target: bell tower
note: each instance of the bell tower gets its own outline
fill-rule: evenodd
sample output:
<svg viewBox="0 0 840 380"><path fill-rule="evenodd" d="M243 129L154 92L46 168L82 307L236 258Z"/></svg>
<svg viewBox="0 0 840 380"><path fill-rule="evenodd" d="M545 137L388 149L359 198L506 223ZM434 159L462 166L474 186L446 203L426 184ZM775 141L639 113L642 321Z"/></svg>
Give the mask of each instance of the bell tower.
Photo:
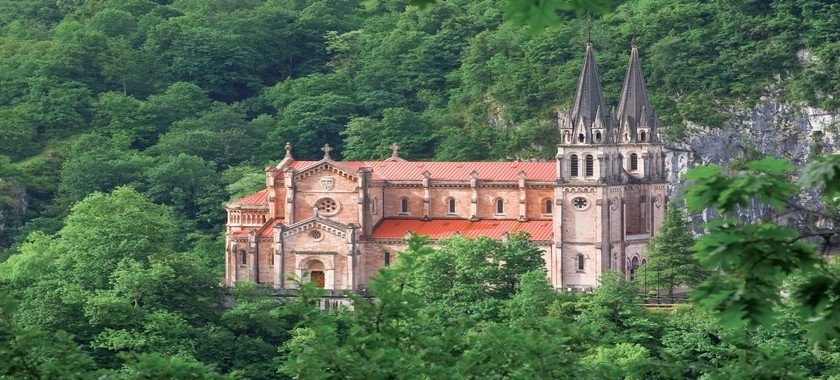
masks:
<svg viewBox="0 0 840 380"><path fill-rule="evenodd" d="M583 65L579 79L576 96L570 112L559 116L558 125L561 138L556 157L557 175L554 196L557 211L554 215L554 244L559 253L555 269L562 277L555 286L575 290L585 290L597 285L597 279L605 270L623 271L630 279L640 263L645 262L644 250L664 214L666 187L663 150L658 131L658 120L650 105L634 37L631 47L630 58L617 110L607 108L597 70L591 41L587 41Z"/></svg>

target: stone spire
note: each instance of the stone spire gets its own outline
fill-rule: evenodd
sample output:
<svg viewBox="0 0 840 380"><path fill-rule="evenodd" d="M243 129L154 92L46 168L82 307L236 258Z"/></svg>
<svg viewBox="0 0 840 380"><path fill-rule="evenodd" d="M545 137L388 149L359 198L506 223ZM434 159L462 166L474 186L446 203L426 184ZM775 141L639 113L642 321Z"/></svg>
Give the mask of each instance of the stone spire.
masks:
<svg viewBox="0 0 840 380"><path fill-rule="evenodd" d="M640 142L639 128L644 128L648 130L645 137L645 142L655 142L658 127L656 118L652 111L640 62L634 36L631 49L630 59L623 86L616 116L617 125L620 129L620 136L627 134L632 142Z"/></svg>
<svg viewBox="0 0 840 380"><path fill-rule="evenodd" d="M584 63L580 76L578 87L571 114L571 123L574 127L573 140L577 142L581 133L585 136L585 142L589 143L593 143L592 130L593 124L610 127L609 114L606 106L600 81L597 71L591 41L587 41Z"/></svg>

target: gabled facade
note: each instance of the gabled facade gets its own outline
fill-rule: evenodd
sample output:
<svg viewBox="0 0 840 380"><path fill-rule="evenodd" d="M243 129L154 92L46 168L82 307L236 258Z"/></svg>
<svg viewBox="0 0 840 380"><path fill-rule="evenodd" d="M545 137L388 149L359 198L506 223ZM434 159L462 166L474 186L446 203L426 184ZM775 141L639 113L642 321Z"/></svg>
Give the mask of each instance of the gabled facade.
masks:
<svg viewBox="0 0 840 380"><path fill-rule="evenodd" d="M644 248L663 218L667 191L663 148L658 136L658 120L651 109L635 43L631 49L630 61L617 111L607 111L591 45L587 42L584 63L571 113L559 116L560 141L555 162L409 162L400 158L395 144L392 157L382 161L338 161L331 159L329 146L323 147L324 157L321 161L298 161L293 158L291 144L286 143L286 157L277 165L266 169L266 189L227 205L226 284L230 286L241 280L254 281L285 290L297 286L287 278L290 274L332 290L355 290L364 288L379 269L390 264L405 247L404 239L412 233L431 236L432 241L458 234L472 238L483 236L502 240L509 232L526 231L544 254L550 280L556 289L579 291L594 287L600 274L607 270L619 270L631 278L636 268L645 262Z"/></svg>

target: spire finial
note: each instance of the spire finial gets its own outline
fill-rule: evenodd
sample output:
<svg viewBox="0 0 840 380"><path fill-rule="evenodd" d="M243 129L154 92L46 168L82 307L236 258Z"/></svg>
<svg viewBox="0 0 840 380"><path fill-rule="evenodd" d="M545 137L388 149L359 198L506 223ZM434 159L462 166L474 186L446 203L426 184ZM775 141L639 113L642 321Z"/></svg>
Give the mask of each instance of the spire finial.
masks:
<svg viewBox="0 0 840 380"><path fill-rule="evenodd" d="M631 42L631 47L635 48L636 46L637 48L637 31L635 26L634 25L633 30Z"/></svg>
<svg viewBox="0 0 840 380"><path fill-rule="evenodd" d="M292 145L290 142L286 142L285 147L285 152L286 150L285 157L286 158L292 158L292 154L291 153L292 149Z"/></svg>
<svg viewBox="0 0 840 380"><path fill-rule="evenodd" d="M591 37L592 23L592 19L591 15L588 16L587 33L587 39L586 43L587 45L591 45L592 44Z"/></svg>
<svg viewBox="0 0 840 380"><path fill-rule="evenodd" d="M398 158L398 151L401 147L396 143L392 143L389 148L392 150L392 157L394 158Z"/></svg>
<svg viewBox="0 0 840 380"><path fill-rule="evenodd" d="M324 159L331 159L330 154L330 152L334 150L334 149L329 146L329 144L325 144L323 148L320 149L324 152Z"/></svg>

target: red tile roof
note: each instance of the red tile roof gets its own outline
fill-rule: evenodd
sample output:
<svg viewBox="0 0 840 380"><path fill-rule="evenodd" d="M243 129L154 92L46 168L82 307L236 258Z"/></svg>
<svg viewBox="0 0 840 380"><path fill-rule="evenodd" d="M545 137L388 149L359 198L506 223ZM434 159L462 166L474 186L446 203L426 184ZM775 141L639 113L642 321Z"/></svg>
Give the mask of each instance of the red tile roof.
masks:
<svg viewBox="0 0 840 380"><path fill-rule="evenodd" d="M267 205L268 201L269 189L266 189L239 199L229 203L231 205L235 204L240 205Z"/></svg>
<svg viewBox="0 0 840 380"><path fill-rule="evenodd" d="M453 181L470 179L470 173L475 169L478 180L517 181L520 171L526 171L525 180L538 181L554 181L556 176L556 167L554 162L421 162L399 161L339 161L337 163L355 171L362 167L369 167L373 169L372 179L377 180L421 180L424 171L430 171L430 180L446 180ZM294 161L289 165L297 170L306 169L317 161Z"/></svg>
<svg viewBox="0 0 840 380"><path fill-rule="evenodd" d="M468 220L458 219L436 219L427 221L402 219L385 219L372 233L372 238L397 239L403 239L407 231L421 235L428 235L433 239L439 239L449 237L459 233L463 236L473 239L483 235L493 239L501 239L505 233L520 231L528 232L533 240L551 240L553 236L552 220L528 221L522 222L515 220L481 220L472 222Z"/></svg>

